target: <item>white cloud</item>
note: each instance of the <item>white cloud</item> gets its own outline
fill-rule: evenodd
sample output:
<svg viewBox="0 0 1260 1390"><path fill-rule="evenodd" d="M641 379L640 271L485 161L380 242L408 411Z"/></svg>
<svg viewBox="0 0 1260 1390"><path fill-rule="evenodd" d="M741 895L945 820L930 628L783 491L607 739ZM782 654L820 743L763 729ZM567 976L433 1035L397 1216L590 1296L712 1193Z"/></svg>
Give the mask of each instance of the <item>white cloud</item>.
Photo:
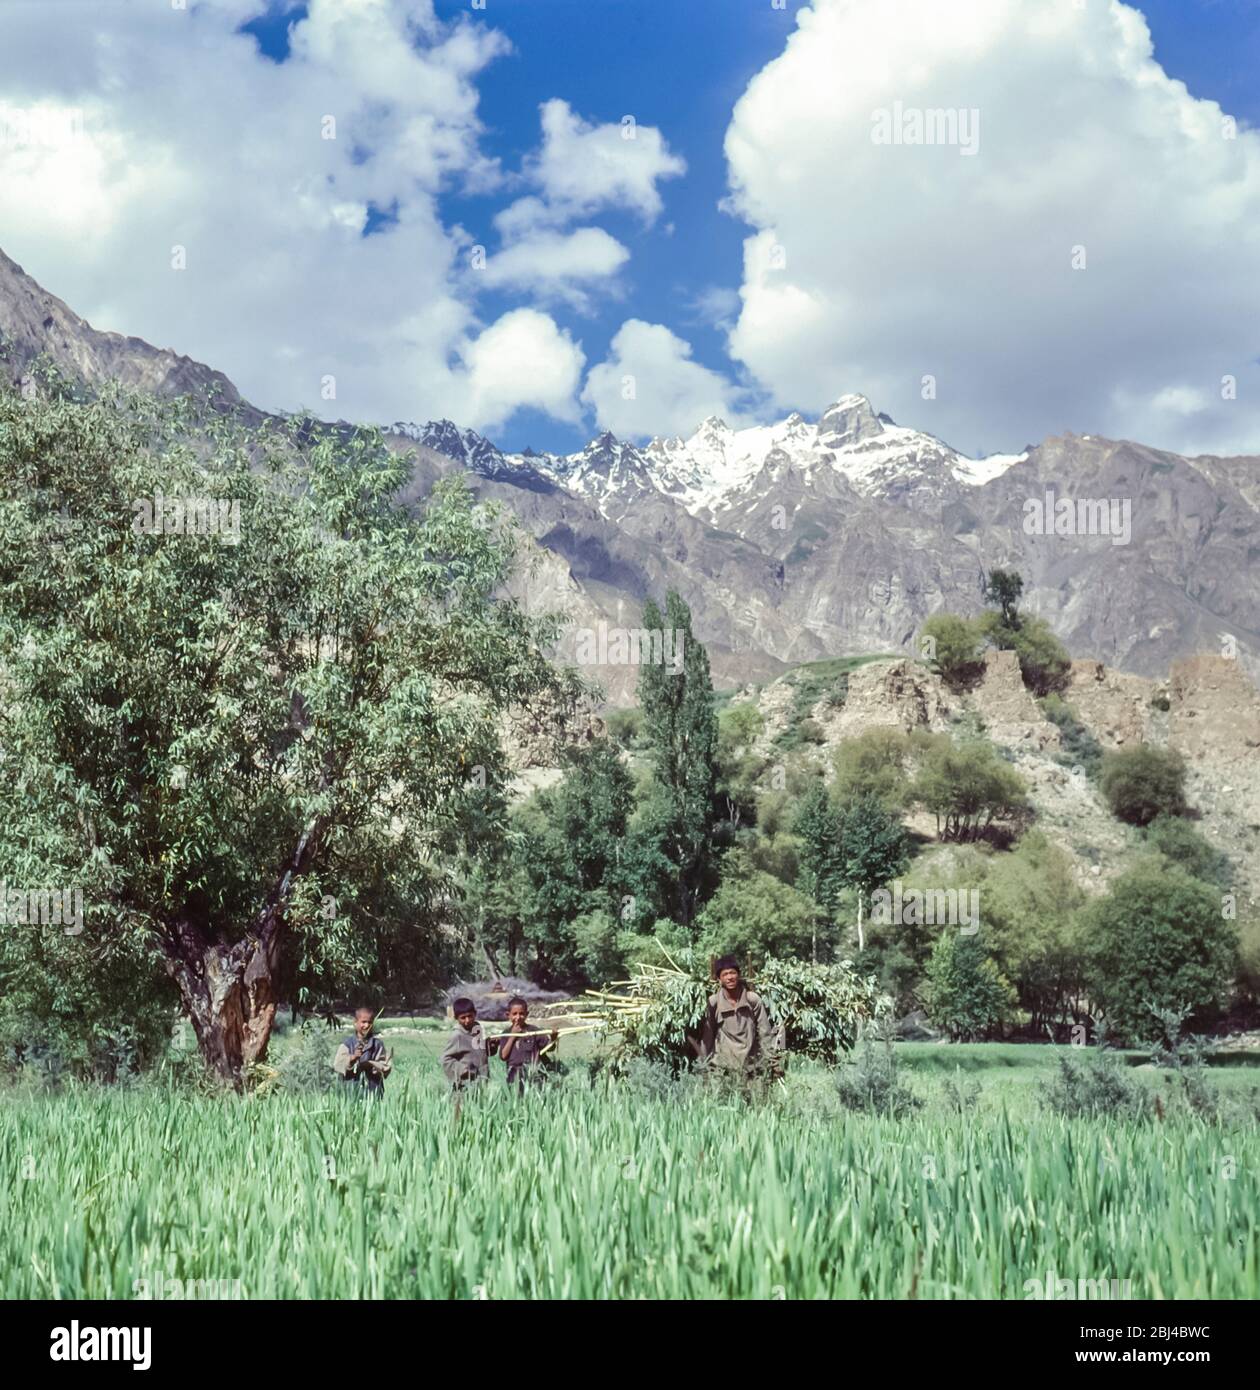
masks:
<svg viewBox="0 0 1260 1390"><path fill-rule="evenodd" d="M1028 0L975 0L964 7L931 0L814 0L783 52L754 78L735 109L726 140L732 190L728 205L756 229L746 244L742 311L730 339L731 353L785 405L819 408L843 391L860 390L893 415L966 448L1011 448L1066 428L1189 450L1260 451L1260 374L1254 365L1260 319L1260 133L1233 129L1216 103L1194 98L1154 62L1147 24L1136 10L1119 3L1029 5ZM933 109L978 116L975 146L875 143L873 131L911 131ZM1221 379L1238 377L1238 400L1223 399ZM936 378L936 400L923 399L925 375ZM1085 269L1071 268L1075 247L1084 247Z"/></svg>
<svg viewBox="0 0 1260 1390"><path fill-rule="evenodd" d="M716 414L734 426L746 422L739 405L741 394L721 375L692 360L692 347L663 326L634 319L626 321L612 340L609 358L590 370L581 400L594 411L601 429L609 429L620 437L632 440L658 435L690 435L701 421Z"/></svg>
<svg viewBox="0 0 1260 1390"><path fill-rule="evenodd" d="M595 125L583 121L562 99L552 99L541 106L542 146L527 162L526 176L539 190L541 196L525 196L496 217L496 224L505 237L519 236L538 226L560 225L606 208L623 208L637 213L648 225L655 220L664 206L656 183L685 173L686 161L671 153L659 129L640 125L629 115L620 122Z"/></svg>
<svg viewBox="0 0 1260 1390"><path fill-rule="evenodd" d="M487 260L482 276L483 283L489 288L528 289L542 297L558 296L578 308L586 308L588 297L582 289L582 283L607 281L617 273L629 258L628 249L600 228L585 227L568 234L539 229Z"/></svg>
<svg viewBox="0 0 1260 1390"><path fill-rule="evenodd" d="M436 199L449 186L485 190L504 178L479 148L476 77L508 44L480 23L438 21L431 0L311 0L307 17L293 27L290 60L273 64L237 26L266 9L265 0L215 0L178 11L158 6L115 6L105 35L88 25L67 25L60 5L6 8L0 63L0 97L11 108L52 107L81 112L81 135L56 143L0 139L0 246L46 286L94 323L188 353L227 372L247 397L268 409L310 407L327 416L361 420L448 416L476 428L499 424L521 405L573 419L582 352L544 313L509 313L488 326L477 320L464 259L471 239L441 222ZM397 210L397 222L382 235L361 236L370 205ZM580 244L582 270L613 256L587 239ZM187 270L172 270L173 247L185 248ZM336 378L335 400L320 395L325 377ZM514 347L527 353L528 372L509 355ZM529 254L522 251L515 271L524 277Z"/></svg>
<svg viewBox="0 0 1260 1390"><path fill-rule="evenodd" d="M585 360L580 347L545 314L524 307L505 314L462 350L471 391L467 417L481 422L479 428L492 429L503 424L519 406L530 406L576 424L579 413L574 401Z"/></svg>

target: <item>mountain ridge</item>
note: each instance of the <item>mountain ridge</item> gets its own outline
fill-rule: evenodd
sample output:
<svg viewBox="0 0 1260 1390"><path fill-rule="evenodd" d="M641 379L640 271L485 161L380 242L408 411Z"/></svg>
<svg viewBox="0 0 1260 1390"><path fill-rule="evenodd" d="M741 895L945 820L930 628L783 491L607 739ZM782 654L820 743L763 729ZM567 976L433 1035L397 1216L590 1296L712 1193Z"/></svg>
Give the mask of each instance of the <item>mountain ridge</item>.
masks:
<svg viewBox="0 0 1260 1390"><path fill-rule="evenodd" d="M711 416L688 439L658 438L640 447L603 432L574 454L504 453L484 436L448 420L387 427L388 447L416 454L416 477L407 499L418 503L439 475L465 470L478 494L503 503L516 515L547 578L519 591L525 604L555 603L577 624L637 625L643 601L675 587L692 608L695 634L709 646L716 680L729 686L771 678L799 662L882 651L913 652L918 625L933 611L979 612L984 574L995 566L1018 569L1025 579L1024 607L1048 620L1075 656L1144 676L1163 676L1175 660L1204 652L1232 651L1253 675L1260 671L1260 461L1252 456L1186 458L1137 443L1064 432L1014 454L971 459L929 434L898 425L862 395L842 396L812 421L797 411L774 424L736 429ZM111 380L168 395L211 389L254 421L263 419L221 371L137 339L95 330L0 251L0 325L11 375L18 381L40 355L89 388ZM1049 491L1065 499L1124 499L1132 508L1132 536L1121 546L1105 536L1029 532L1026 508ZM614 704L632 698L636 670L598 670Z"/></svg>

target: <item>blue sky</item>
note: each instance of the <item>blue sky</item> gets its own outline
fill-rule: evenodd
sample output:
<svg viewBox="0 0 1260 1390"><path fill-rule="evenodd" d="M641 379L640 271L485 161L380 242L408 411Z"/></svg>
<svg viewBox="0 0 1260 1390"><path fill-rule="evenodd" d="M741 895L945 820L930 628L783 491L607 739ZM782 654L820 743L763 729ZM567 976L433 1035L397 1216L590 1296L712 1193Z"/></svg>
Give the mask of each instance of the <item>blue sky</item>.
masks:
<svg viewBox="0 0 1260 1390"><path fill-rule="evenodd" d="M691 431L711 412L743 425L821 409L848 391L972 454L1011 451L1062 430L1127 437L1186 452L1260 452L1260 84L1260 0L1044 0L810 0L500 0L308 0L197 0L188 12L78 0L69 26L62 3L7 0L0 21L0 103L31 111L57 104L85 114L75 148L0 148L0 246L91 321L213 362L261 405L357 420L452 418L511 448L574 449L603 427L630 439ZM875 114L914 105L977 113L977 148L889 149L871 135ZM637 173L581 196L588 164L612 151L641 158ZM335 143L314 135L323 112L341 120ZM472 246L485 246L492 275L470 275ZM613 138L628 114L643 136L631 147ZM531 203L535 212L509 229L494 219ZM171 247L187 249L187 273L171 278ZM544 138L541 104L561 112Z"/></svg>

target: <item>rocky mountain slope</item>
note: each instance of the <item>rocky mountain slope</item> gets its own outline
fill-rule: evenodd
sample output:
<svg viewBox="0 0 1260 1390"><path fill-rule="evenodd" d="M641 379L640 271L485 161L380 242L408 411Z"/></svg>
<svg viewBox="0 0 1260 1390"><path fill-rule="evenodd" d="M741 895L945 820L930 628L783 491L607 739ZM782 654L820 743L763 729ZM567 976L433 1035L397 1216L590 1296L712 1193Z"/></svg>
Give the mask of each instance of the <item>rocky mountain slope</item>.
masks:
<svg viewBox="0 0 1260 1390"><path fill-rule="evenodd" d="M1060 734L1024 686L1013 652L988 652L983 679L965 695L950 690L926 665L909 659L873 661L849 672L842 704L825 695L802 713L788 677L761 688L751 684L734 696L734 703L755 702L765 721L756 751L773 760L777 741L803 715L816 721L822 741L802 746L802 755L817 762L829 779L834 751L841 741L880 726L942 733L977 727L1007 754L1027 783L1038 827L1071 854L1081 886L1093 893L1125 870L1140 851L1139 833L1113 818L1094 781L1063 752ZM1200 832L1235 864L1239 912L1260 902L1260 691L1235 659L1201 656L1175 662L1165 679L1155 680L1111 670L1096 660L1075 660L1063 698L1105 751L1142 742L1181 751L1187 763L1187 792ZM931 836L931 816L914 826Z"/></svg>
<svg viewBox="0 0 1260 1390"><path fill-rule="evenodd" d="M735 430L712 418L687 439L657 439L641 447L603 433L575 455L505 454L483 437L448 421L388 428L389 443L417 455L416 500L443 473L466 470L482 496L504 503L522 521L531 568L519 588L530 607L558 606L577 628L635 628L644 599L676 587L691 606L695 632L708 646L718 686L770 680L791 665L833 656L893 650L912 653L919 623L937 609L977 612L984 571L998 565L1017 568L1025 579L1025 607L1046 617L1072 651L1123 672L1159 677L1173 661L1204 652L1235 656L1244 669L1260 674L1260 465L1258 457L1188 459L1130 442L1064 434L1015 454L970 459L930 435L896 424L860 395L845 395L813 422L796 413L773 425ZM0 327L9 373L20 377L40 353L88 386L112 379L168 394L214 387L231 403L240 398L223 374L166 349L92 328L0 252ZM1125 536L1030 527L1029 508L1041 506L1049 492L1053 501L1110 503L1126 514ZM638 671L621 663L588 671L618 704L632 699Z"/></svg>

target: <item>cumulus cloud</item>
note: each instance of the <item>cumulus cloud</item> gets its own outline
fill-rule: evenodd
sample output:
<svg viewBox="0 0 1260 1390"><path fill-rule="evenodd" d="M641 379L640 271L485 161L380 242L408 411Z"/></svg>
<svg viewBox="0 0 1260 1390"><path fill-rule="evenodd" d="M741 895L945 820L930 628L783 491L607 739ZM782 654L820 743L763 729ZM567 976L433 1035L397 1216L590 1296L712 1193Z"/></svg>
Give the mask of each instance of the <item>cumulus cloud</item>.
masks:
<svg viewBox="0 0 1260 1390"><path fill-rule="evenodd" d="M636 212L648 225L654 221L664 207L657 182L685 173L685 161L670 152L659 129L640 125L629 115L620 122L595 125L584 121L562 99L553 99L541 105L542 145L527 162L526 176L540 192L520 199L496 217L496 225L505 237L518 236L541 225L561 225L604 209L619 208Z"/></svg>
<svg viewBox="0 0 1260 1390"><path fill-rule="evenodd" d="M581 399L594 412L600 427L632 441L656 435L690 435L699 423L710 416L720 416L733 426L747 423L740 403L742 394L724 376L692 360L692 347L664 326L633 319L626 321L612 340L608 359L591 369Z"/></svg>
<svg viewBox="0 0 1260 1390"><path fill-rule="evenodd" d="M1260 133L1236 127L1215 102L1195 98L1156 63L1144 17L1125 4L975 0L964 7L931 0L814 0L781 54L755 77L736 106L726 139L731 209L754 228L745 245L742 308L729 340L731 352L783 404L818 409L846 390L865 391L883 410L965 448L1005 449L1064 429L1132 438L1185 451L1260 451L1260 375L1254 365L1260 316Z"/></svg>
<svg viewBox="0 0 1260 1390"><path fill-rule="evenodd" d="M0 97L13 110L49 109L77 114L69 138L0 139L0 244L32 274L99 327L132 333L221 367L257 404L362 420L448 416L473 427L491 428L525 405L572 420L583 358L579 347L544 313L517 310L487 325L475 314L467 264L471 238L443 224L437 201L448 188L483 190L501 185L505 176L479 149L476 78L508 45L501 35L480 23L439 21L430 0L314 0L291 32L291 57L279 65L265 58L238 25L266 11L266 0L218 0L179 11L159 6L116 6L106 38L86 25L67 25L59 6L22 6L5 16L0 62ZM610 247L586 240L576 248L583 275L615 259ZM535 246L499 272L528 284L530 254L538 275L548 248ZM383 235L362 236L373 207L397 214Z"/></svg>
<svg viewBox="0 0 1260 1390"><path fill-rule="evenodd" d="M629 250L601 228L585 227L568 234L550 230L538 230L511 244L486 262L482 275L486 287L531 290L536 296L561 298L579 310L588 308L589 298L582 287L587 284L608 284L629 258Z"/></svg>
<svg viewBox="0 0 1260 1390"><path fill-rule="evenodd" d="M469 387L468 417L482 422L480 427L492 429L504 423L517 408L527 405L576 424L579 414L574 398L586 360L580 348L544 313L524 307L505 314L462 350Z"/></svg>

